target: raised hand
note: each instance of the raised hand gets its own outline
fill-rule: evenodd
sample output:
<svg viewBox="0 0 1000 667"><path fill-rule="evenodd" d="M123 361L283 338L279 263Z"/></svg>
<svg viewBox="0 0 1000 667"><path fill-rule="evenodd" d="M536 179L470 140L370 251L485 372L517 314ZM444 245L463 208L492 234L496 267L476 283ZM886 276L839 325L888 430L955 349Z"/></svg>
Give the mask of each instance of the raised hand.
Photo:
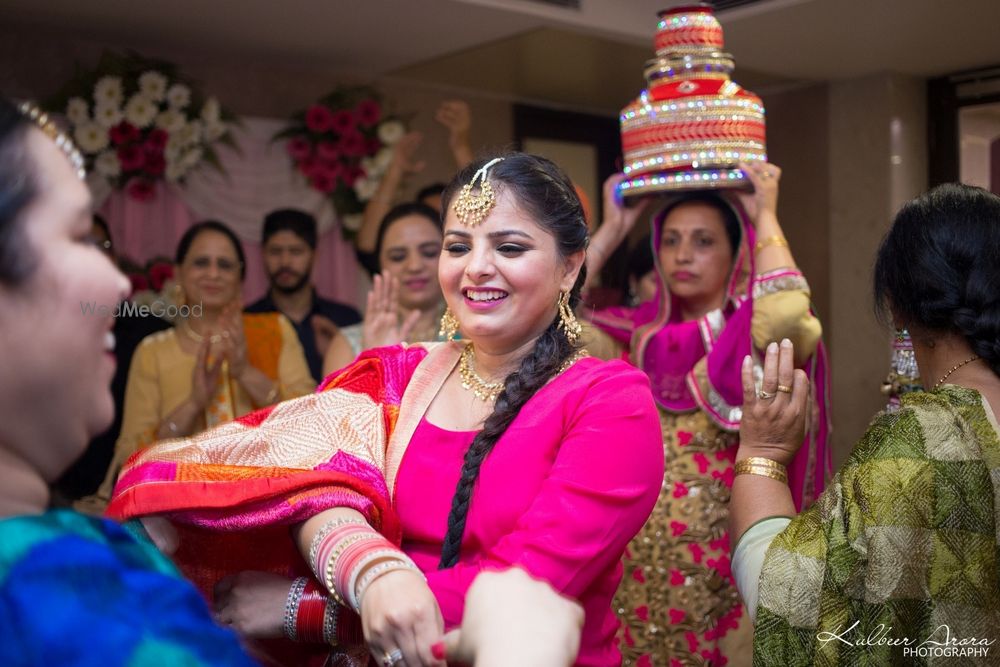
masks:
<svg viewBox="0 0 1000 667"><path fill-rule="evenodd" d="M740 456L761 456L788 466L803 442L807 420L810 411L809 400L810 395L808 378L803 370L794 368L794 351L792 343L786 338L779 344L773 342L766 348L761 391L757 392L754 384L752 361L748 355L742 365L743 409L740 430Z"/></svg>
<svg viewBox="0 0 1000 667"><path fill-rule="evenodd" d="M374 276L372 290L368 293L366 310L362 332L362 349L395 345L406 340L421 314L418 310L411 311L405 318L401 316L401 310L398 302L399 280L387 273Z"/></svg>
<svg viewBox="0 0 1000 667"><path fill-rule="evenodd" d="M423 135L419 132L415 131L411 131L402 137L393 147L392 160L390 167L396 169L402 174L418 173L424 169L426 165L425 161L416 159L416 153L423 139Z"/></svg>
<svg viewBox="0 0 1000 667"><path fill-rule="evenodd" d="M747 176L753 186L753 193L739 192L737 195L751 220L757 224L762 214L766 212L776 216L779 187L779 183L782 173L781 169L775 165L769 163L756 161L751 163L740 162L739 167Z"/></svg>

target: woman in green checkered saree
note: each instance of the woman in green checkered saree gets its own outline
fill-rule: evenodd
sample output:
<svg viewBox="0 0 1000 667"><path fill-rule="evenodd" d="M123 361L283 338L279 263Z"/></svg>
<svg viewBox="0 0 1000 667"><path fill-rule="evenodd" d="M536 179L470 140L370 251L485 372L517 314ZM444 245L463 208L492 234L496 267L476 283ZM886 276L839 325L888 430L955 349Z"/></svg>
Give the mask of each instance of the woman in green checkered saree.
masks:
<svg viewBox="0 0 1000 667"><path fill-rule="evenodd" d="M733 572L755 624L754 665L1000 664L1000 441L995 413L1000 404L1000 197L978 188L944 184L903 206L880 247L874 271L874 294L879 314L899 328L908 327L925 390L905 394L899 410L878 415L821 497L811 508L796 516L783 471L802 439L809 387L803 372L793 369L790 342L767 350L761 389L757 392L748 369L744 374L744 411L730 513L731 534L741 536L733 553Z"/></svg>

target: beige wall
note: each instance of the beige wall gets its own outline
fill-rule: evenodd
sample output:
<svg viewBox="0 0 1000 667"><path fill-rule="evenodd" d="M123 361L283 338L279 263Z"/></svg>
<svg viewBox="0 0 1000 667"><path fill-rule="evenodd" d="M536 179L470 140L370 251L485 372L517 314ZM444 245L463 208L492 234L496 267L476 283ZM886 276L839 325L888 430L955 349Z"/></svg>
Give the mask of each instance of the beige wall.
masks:
<svg viewBox="0 0 1000 667"><path fill-rule="evenodd" d="M880 241L900 204L926 188L926 94L923 81L888 74L834 83L830 86L830 259L831 312L825 324L833 362L832 381L835 463L841 461L886 399L878 391L888 369L890 332L874 320L871 296L871 267Z"/></svg>

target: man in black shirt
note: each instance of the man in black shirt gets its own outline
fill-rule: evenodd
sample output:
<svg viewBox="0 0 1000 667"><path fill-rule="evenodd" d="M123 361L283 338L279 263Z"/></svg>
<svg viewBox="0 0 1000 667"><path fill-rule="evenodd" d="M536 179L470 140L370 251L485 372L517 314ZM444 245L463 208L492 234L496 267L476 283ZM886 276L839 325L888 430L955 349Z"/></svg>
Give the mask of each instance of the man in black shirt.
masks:
<svg viewBox="0 0 1000 667"><path fill-rule="evenodd" d="M304 352L311 373L318 384L322 379L322 361L333 329L361 322L360 314L352 307L319 297L310 281L317 239L317 225L314 217L303 211L292 209L280 209L271 212L264 219L262 238L263 260L270 287L264 297L247 307L246 312L281 312L290 320L296 331Z"/></svg>

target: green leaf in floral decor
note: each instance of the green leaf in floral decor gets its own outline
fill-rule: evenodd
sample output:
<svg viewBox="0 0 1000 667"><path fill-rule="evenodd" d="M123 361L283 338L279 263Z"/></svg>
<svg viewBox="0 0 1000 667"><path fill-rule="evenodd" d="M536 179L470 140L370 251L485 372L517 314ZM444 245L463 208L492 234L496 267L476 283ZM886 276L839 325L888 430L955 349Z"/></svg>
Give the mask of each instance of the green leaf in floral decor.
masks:
<svg viewBox="0 0 1000 667"><path fill-rule="evenodd" d="M63 114L69 123L69 132L85 158L88 171L96 172L116 189L123 189L133 198L143 200L154 197L156 181L182 182L203 162L223 171L215 150L219 145L236 146L230 130L236 122L235 116L223 108L215 97L209 96L180 72L175 64L145 57L133 52L124 53L104 52L94 70L77 67L77 72L45 106L51 112Z"/></svg>

